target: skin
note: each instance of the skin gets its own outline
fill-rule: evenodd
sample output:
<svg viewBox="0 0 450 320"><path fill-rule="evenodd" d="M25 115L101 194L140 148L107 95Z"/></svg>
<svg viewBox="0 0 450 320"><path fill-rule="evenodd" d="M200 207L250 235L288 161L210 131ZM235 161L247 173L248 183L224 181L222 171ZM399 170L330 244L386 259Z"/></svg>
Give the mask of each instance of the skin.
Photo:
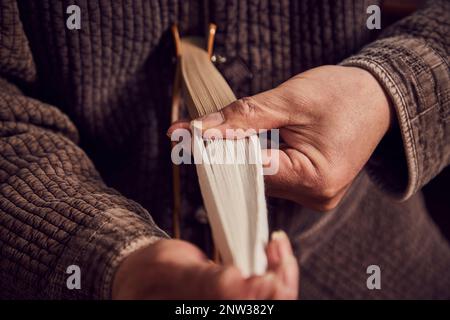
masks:
<svg viewBox="0 0 450 320"><path fill-rule="evenodd" d="M298 294L299 273L298 266L288 239L285 233L281 231L274 233L266 249L268 260L268 270L264 275L252 277L245 279L236 267L217 265L210 260L196 247L188 242L177 240L161 240L149 246L132 253L121 263L114 278L112 294L113 299L296 299Z"/></svg>
<svg viewBox="0 0 450 320"><path fill-rule="evenodd" d="M266 192L271 196L292 200L304 206L321 211L327 211L336 207L389 128L393 117L388 98L376 79L368 72L360 68L335 66L321 66L297 75L275 88L250 97L239 99L218 112L201 118L205 138L210 138L207 130L213 128L220 131L225 138L235 139L244 137L230 134L229 129L257 130L279 128L283 143L279 150L263 150L263 157L267 165L270 161L279 161L279 171L274 175L265 175ZM284 233L277 233L267 247L269 266L267 273L261 276L244 279L236 268L229 266L219 266L208 260L199 249L186 242L175 240L164 240L135 252L126 258L117 271L113 287L113 298L122 299L142 298L217 299L293 299L297 297L299 270L287 237ZM190 128L189 121L179 121L169 128L168 135L178 128Z"/></svg>

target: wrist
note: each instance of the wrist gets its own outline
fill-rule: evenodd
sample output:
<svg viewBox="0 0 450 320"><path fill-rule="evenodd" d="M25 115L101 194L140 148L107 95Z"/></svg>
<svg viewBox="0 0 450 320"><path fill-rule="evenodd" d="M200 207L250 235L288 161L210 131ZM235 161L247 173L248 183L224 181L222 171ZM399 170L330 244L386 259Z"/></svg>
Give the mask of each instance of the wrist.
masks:
<svg viewBox="0 0 450 320"><path fill-rule="evenodd" d="M140 285L146 276L142 272L148 269L147 266L151 263L150 260L155 254L155 246L163 239L161 238L153 237L146 245L133 248L129 248L128 252L124 256L117 268L113 278L111 289L111 295L112 299L131 299L139 289Z"/></svg>
<svg viewBox="0 0 450 320"><path fill-rule="evenodd" d="M357 69L357 71L360 76L358 82L363 83L366 88L367 95L367 99L372 100L366 105L372 105L377 109L378 119L376 119L382 123L381 127L385 129L383 135L387 133L392 126L395 118L395 114L393 106L390 98L380 82L378 80L371 72L363 68L350 66L346 66L346 68Z"/></svg>

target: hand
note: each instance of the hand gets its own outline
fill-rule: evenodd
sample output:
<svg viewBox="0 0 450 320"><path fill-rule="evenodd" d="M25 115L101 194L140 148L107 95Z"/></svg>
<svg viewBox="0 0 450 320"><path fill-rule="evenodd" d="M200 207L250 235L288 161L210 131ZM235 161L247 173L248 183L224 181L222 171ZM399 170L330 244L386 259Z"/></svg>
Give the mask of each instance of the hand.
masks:
<svg viewBox="0 0 450 320"><path fill-rule="evenodd" d="M268 269L264 275L244 279L237 268L233 266L220 266L207 259L205 255L196 247L186 242L178 240L161 240L149 246L130 254L120 265L114 277L112 295L113 299L293 299L297 298L299 277L298 265L293 253L288 239L284 232L275 232L267 247Z"/></svg>
<svg viewBox="0 0 450 320"><path fill-rule="evenodd" d="M310 208L322 211L332 210L338 204L353 181L367 161L390 126L391 112L388 99L375 78L368 72L360 68L335 66L322 66L300 74L271 90L249 97L238 100L223 109L221 113L214 113L201 118L203 130L212 128L219 129L222 135L231 138L226 129L254 130L280 128L280 136L285 143L277 150L263 150L263 157L270 161L279 161L278 174L265 176L268 195L292 200ZM186 123L181 122L173 125L169 130L169 134L178 127L186 127Z"/></svg>

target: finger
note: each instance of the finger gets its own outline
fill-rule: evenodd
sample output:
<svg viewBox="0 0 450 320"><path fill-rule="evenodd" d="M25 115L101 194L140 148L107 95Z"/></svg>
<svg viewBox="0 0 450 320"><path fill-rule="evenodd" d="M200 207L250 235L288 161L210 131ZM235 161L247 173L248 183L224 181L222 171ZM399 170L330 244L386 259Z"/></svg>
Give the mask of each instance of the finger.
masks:
<svg viewBox="0 0 450 320"><path fill-rule="evenodd" d="M279 281L273 272L269 272L261 276L253 276L245 280L246 289L245 290L246 294L245 299L251 299L264 300L273 299L276 294L277 288L279 285Z"/></svg>
<svg viewBox="0 0 450 320"><path fill-rule="evenodd" d="M261 151L264 173L264 177L266 185L266 193L270 196L284 198L298 202L299 198L303 197L308 198L311 191L314 190L318 180L318 173L317 164L312 162L310 158L302 152L294 148L288 147L283 147L280 149L264 149Z"/></svg>
<svg viewBox="0 0 450 320"><path fill-rule="evenodd" d="M295 257L289 240L285 232L281 231L272 232L271 242L280 259L280 262L276 268L275 273L280 281L281 283L275 292L274 298L291 299L296 299L298 294L299 274L299 269L297 261Z"/></svg>
<svg viewBox="0 0 450 320"><path fill-rule="evenodd" d="M302 163L296 159L294 153L290 151L286 152L287 149L280 150L278 149L263 149L261 152L261 156L264 172L264 177L266 185L266 191L268 195L275 196L288 195L294 190L299 191L298 185L306 178L302 173Z"/></svg>
<svg viewBox="0 0 450 320"><path fill-rule="evenodd" d="M267 245L266 249L266 253L268 262L268 271L276 271L281 262L281 260L277 246L277 245L274 241L270 241Z"/></svg>
<svg viewBox="0 0 450 320"><path fill-rule="evenodd" d="M282 231L276 231L272 233L271 240L267 246L268 270L269 273L274 275L273 286L269 289L269 285L265 283L266 287L259 288L264 298L281 299L296 299L298 295L299 272L298 265L288 238L286 234ZM268 295L272 295L269 298Z"/></svg>
<svg viewBox="0 0 450 320"><path fill-rule="evenodd" d="M203 270L204 281L200 283L197 290L201 292L200 296L204 296L215 299L273 299L276 295L281 298L285 298L285 296L277 293L282 285L279 277L273 272L268 272L260 276L254 276L244 279L242 275L236 267L232 266L222 267L224 266L216 266L215 268L211 267Z"/></svg>
<svg viewBox="0 0 450 320"><path fill-rule="evenodd" d="M289 239L287 235L284 231L280 230L278 231L274 231L271 236L271 242L278 254L280 261L282 261L293 256L293 252Z"/></svg>
<svg viewBox="0 0 450 320"><path fill-rule="evenodd" d="M245 293L243 297L245 299L256 299L260 300L275 299L296 299L298 295L298 278L292 279L293 282L288 284L284 283L282 278L279 272L274 272L270 271L265 274L261 276L254 276L249 278L245 280L245 287L240 291Z"/></svg>
<svg viewBox="0 0 450 320"><path fill-rule="evenodd" d="M185 129L189 130L190 128L190 124L189 120L185 119L181 119L173 123L169 128L166 133L168 137L171 137L172 134L175 130L180 129Z"/></svg>
<svg viewBox="0 0 450 320"><path fill-rule="evenodd" d="M205 137L208 137L207 130L213 128L219 130L224 137L229 138L240 138L255 134L255 131L264 130L268 130L274 128L278 128L289 124L289 114L285 111L289 110L287 101L283 98L279 88L277 88L249 97L240 99L228 105L219 112L212 113L199 119L202 123L202 127ZM234 134L230 130L242 129L244 133Z"/></svg>
<svg viewBox="0 0 450 320"><path fill-rule="evenodd" d="M283 260L278 272L276 273L279 280L277 288L273 297L273 299L298 299L298 292L300 276L299 266L294 256L290 256L289 258Z"/></svg>
<svg viewBox="0 0 450 320"><path fill-rule="evenodd" d="M198 287L203 288L204 295L210 299L250 299L248 287L247 289L246 281L239 270L234 266L228 266L212 265L210 264L206 272L203 272L204 281L200 282Z"/></svg>
<svg viewBox="0 0 450 320"><path fill-rule="evenodd" d="M286 147L282 147L282 149L265 149L261 150L261 155L264 173L265 187L265 191L267 195L291 200L315 210L323 212L329 211L333 209L339 204L352 183L349 183L330 192L319 183L320 179L319 169L321 166L318 162L313 163L310 158L297 149Z"/></svg>

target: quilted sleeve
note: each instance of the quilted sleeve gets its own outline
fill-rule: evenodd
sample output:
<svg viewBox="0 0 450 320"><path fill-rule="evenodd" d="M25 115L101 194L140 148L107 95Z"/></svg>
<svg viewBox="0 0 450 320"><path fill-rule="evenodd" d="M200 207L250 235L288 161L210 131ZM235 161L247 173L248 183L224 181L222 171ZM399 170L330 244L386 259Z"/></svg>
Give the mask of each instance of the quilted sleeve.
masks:
<svg viewBox="0 0 450 320"><path fill-rule="evenodd" d="M114 271L122 259L130 252L166 236L155 224L145 209L106 186L87 155L77 146L78 136L77 130L68 117L55 107L24 95L13 82L22 83L33 81L35 74L34 63L24 35L14 1L2 0L0 4L0 298L64 299L69 298L78 299L109 298ZM68 268L74 264L80 268L81 289L71 289L67 286Z"/></svg>
<svg viewBox="0 0 450 320"><path fill-rule="evenodd" d="M392 129L383 140L369 162L367 168L374 181L383 189L398 199L403 200L408 198L422 187L450 163L450 72L449 65L450 43L450 1L446 0L430 1L421 9L383 31L379 39L365 47L358 53L342 62L341 65L354 66L366 69L376 77L390 97L398 119Z"/></svg>

